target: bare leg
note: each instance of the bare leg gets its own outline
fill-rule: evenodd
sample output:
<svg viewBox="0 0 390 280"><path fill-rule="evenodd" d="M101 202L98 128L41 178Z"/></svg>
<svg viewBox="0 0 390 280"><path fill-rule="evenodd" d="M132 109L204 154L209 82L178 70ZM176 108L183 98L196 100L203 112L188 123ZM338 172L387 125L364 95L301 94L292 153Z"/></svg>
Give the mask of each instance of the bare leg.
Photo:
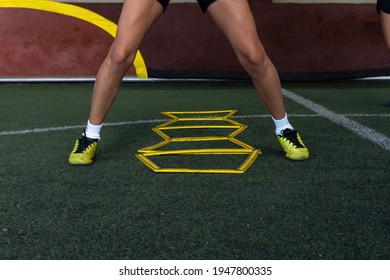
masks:
<svg viewBox="0 0 390 280"><path fill-rule="evenodd" d="M309 152L302 141L298 132L293 130L287 118L278 74L273 64L268 57L261 42L257 33L255 22L247 0L218 0L209 6L208 11L209 14L221 29L231 44L241 64L250 76L259 95L274 119L276 130L277 138L283 149L285 151L286 157L292 160L305 160L309 158Z"/></svg>
<svg viewBox="0 0 390 280"><path fill-rule="evenodd" d="M380 16L382 25L383 35L388 48L390 49L390 14L389 14L382 12L381 11Z"/></svg>
<svg viewBox="0 0 390 280"><path fill-rule="evenodd" d="M276 119L281 119L285 117L285 108L281 91L281 87L279 77L273 64L266 54L258 35L252 13L247 0L219 0L210 5L207 12L221 29L231 44L241 64L250 76L259 95L271 114Z"/></svg>
<svg viewBox="0 0 390 280"><path fill-rule="evenodd" d="M390 50L390 14L385 13L382 11L381 10L380 17L382 26L382 30L385 42L389 50ZM385 105L390 106L390 101L387 101Z"/></svg>
<svg viewBox="0 0 390 280"><path fill-rule="evenodd" d="M89 119L92 124L101 124L109 111L118 93L119 88L122 81L123 77L133 63L137 51L144 37L157 18L162 14L163 10L162 6L155 0L126 0L123 6L118 25L117 35L111 47L109 52L98 73L96 79L94 86Z"/></svg>

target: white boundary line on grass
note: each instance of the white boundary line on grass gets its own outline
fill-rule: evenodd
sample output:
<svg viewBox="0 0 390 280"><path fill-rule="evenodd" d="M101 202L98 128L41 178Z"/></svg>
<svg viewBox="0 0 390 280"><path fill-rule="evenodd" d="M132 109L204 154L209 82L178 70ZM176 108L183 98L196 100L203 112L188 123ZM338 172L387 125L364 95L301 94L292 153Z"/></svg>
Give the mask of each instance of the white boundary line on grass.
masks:
<svg viewBox="0 0 390 280"><path fill-rule="evenodd" d="M375 130L365 126L355 121L348 118L344 115L338 114L329 110L325 107L314 102L304 98L298 95L287 90L283 89L283 95L288 98L320 115L322 117L326 118L331 121L342 126L351 131L355 133L361 137L370 141L376 144L389 151L390 151L390 138L379 132Z"/></svg>
<svg viewBox="0 0 390 280"><path fill-rule="evenodd" d="M59 131L75 129L80 128L84 128L87 126L85 125L76 125L72 126L51 127L43 128L38 128L22 130L14 131L4 131L0 132L0 136L20 135L24 134L41 133ZM131 125L140 124L167 122L167 119L155 119L153 120L142 120L123 122L112 122L104 123L104 126L116 126Z"/></svg>
<svg viewBox="0 0 390 280"><path fill-rule="evenodd" d="M337 120L338 116L344 120L349 120L345 123L356 122L346 118L347 116L356 117L382 117L386 118L390 117L390 114L367 114L363 113L359 114L337 114L330 111L324 107L318 112L312 108L305 105L310 106L308 102L314 103L310 101L305 99L303 105L308 108L314 111L317 114L289 114L289 117L327 117L324 115L331 115L333 120ZM0 136L22 135L24 134L43 133L76 129L80 129L85 128L85 125L75 125L73 126L47 127L48 128L36 128L23 130L7 131L0 131ZM140 119L135 121L111 122L104 123L104 126L118 126L131 125L155 123L162 123L168 121L168 119L158 119L144 120ZM268 118L271 116L267 114L263 114L261 115L243 115L231 116L235 119L256 118ZM285 95L290 98L291 92L287 94L284 92ZM328 114L324 114L324 112L328 112ZM359 126L364 127L360 123ZM337 123L337 121L333 121Z"/></svg>

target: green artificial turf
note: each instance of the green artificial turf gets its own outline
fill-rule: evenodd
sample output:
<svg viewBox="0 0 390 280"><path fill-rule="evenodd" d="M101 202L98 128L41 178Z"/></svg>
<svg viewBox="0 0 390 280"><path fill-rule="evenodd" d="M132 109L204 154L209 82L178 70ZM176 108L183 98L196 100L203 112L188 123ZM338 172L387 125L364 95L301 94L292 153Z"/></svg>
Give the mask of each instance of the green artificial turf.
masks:
<svg viewBox="0 0 390 280"><path fill-rule="evenodd" d="M390 259L390 198L389 151L322 117L289 99L285 100L291 122L300 132L311 153L310 161L294 162L286 160L274 135L272 120L264 116L267 112L250 83L148 83L144 84L123 84L116 102L105 121L118 124L104 127L96 161L92 166L84 167L67 165L67 157L87 121L92 84L0 84L0 259L337 259ZM199 111L237 109L237 116L246 116L235 120L249 127L236 137L254 147L262 150L262 154L244 174L154 173L135 157L137 150L157 143L162 140L151 129L167 120L162 111ZM328 84L288 84L284 87L339 114L390 114L390 109L382 105L390 98L387 92L389 84L385 82L353 82ZM185 158L175 156L159 159L160 164L212 165L237 164L229 157L223 159ZM351 118L390 137L389 117L353 116ZM2 132L29 130L37 128L61 128L42 132L18 133L2 136Z"/></svg>

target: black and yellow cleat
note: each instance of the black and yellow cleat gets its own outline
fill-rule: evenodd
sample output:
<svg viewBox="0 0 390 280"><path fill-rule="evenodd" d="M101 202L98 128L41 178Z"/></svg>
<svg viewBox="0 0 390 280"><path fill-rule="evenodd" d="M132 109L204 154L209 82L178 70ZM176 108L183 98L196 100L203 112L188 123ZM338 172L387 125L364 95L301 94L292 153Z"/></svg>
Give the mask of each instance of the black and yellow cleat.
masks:
<svg viewBox="0 0 390 280"><path fill-rule="evenodd" d="M297 161L301 160L305 160L309 158L309 152L308 150L302 141L300 136L298 132L294 130L288 129L286 129L282 131L282 135L278 135L277 138L285 153L287 158L291 160L295 160Z"/></svg>
<svg viewBox="0 0 390 280"><path fill-rule="evenodd" d="M79 139L77 139L74 147L69 157L69 164L76 165L88 165L93 163L97 149L99 144L99 140L97 139L93 139L85 137L87 136L82 135Z"/></svg>

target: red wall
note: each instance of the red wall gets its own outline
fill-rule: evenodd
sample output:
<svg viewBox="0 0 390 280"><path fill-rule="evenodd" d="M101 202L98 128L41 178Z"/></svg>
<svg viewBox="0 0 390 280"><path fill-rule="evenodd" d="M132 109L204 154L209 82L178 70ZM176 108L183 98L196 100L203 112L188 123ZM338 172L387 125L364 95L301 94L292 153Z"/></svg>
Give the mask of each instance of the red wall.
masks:
<svg viewBox="0 0 390 280"><path fill-rule="evenodd" d="M52 77L95 76L101 63L104 59L113 40L113 37L101 29L85 21L59 14L44 11L28 9L0 8L0 77ZM130 74L134 75L135 69L131 69Z"/></svg>
<svg viewBox="0 0 390 280"><path fill-rule="evenodd" d="M269 55L274 62L282 77L307 77L311 75L336 77L345 75L390 74L390 52L386 48L382 36L379 18L375 10L375 5L309 4L272 4L270 0L251 0L250 4L254 13L260 36ZM41 76L94 76L112 41L111 37L103 31L87 22L57 14L25 9L0 9L0 77ZM206 15L202 14L196 4L171 4L165 13L147 36L140 49L151 74L164 75L186 73L197 75L202 72L215 71L242 71L230 47L223 36ZM119 16L121 4L83 4L82 6L94 11L116 22ZM134 76L134 70L129 74Z"/></svg>

